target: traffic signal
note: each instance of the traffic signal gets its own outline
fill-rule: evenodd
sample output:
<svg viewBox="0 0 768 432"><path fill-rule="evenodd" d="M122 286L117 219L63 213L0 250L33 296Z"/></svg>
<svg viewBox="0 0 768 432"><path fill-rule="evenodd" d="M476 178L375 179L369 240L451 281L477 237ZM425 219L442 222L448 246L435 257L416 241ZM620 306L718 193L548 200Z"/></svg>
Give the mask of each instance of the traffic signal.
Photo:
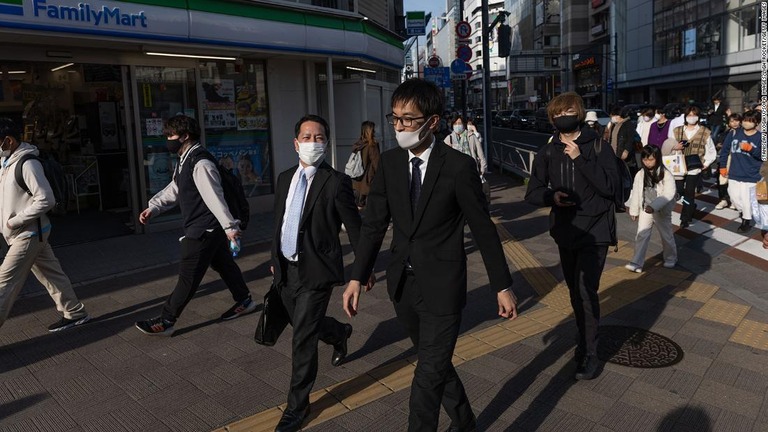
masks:
<svg viewBox="0 0 768 432"><path fill-rule="evenodd" d="M505 24L500 24L497 31L498 51L498 57L507 57L510 55L511 47L511 27Z"/></svg>

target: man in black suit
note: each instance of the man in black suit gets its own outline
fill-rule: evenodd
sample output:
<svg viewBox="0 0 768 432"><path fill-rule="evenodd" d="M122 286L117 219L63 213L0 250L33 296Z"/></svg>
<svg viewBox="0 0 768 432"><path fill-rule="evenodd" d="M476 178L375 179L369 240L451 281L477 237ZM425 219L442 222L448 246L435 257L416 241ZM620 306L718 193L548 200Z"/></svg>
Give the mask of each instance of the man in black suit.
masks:
<svg viewBox="0 0 768 432"><path fill-rule="evenodd" d="M721 99L719 95L712 98L712 108L709 112L709 115L706 122L711 130L711 135L716 143L717 142L725 124L726 124L726 120L728 107L721 103Z"/></svg>
<svg viewBox="0 0 768 432"><path fill-rule="evenodd" d="M353 249L358 243L361 221L354 199L351 180L348 176L335 170L323 160L329 137L329 126L323 118L308 114L296 123L294 144L299 157L299 164L281 173L278 178L275 197L275 228L272 251L272 272L293 327L292 358L292 375L287 407L276 429L280 432L298 431L309 412L309 396L317 374L318 340L334 346L332 365L340 365L347 353L347 341L352 331L352 326L325 316L333 287L344 284L342 252L339 236L341 224L345 225Z"/></svg>
<svg viewBox="0 0 768 432"><path fill-rule="evenodd" d="M491 287L497 296L499 316L512 319L516 317L516 300L511 290L512 280L495 226L490 218L476 163L472 158L441 143L436 143L434 136L443 110L443 96L436 86L426 80L412 79L401 84L392 95L392 112L387 118L395 129L399 148L383 153L368 199L351 279L343 296L344 311L351 317L357 313L361 284L370 274L391 219L393 223L392 257L387 270L388 290L398 318L407 331L418 352L418 363L412 384L410 399L409 431L433 431L437 428L441 403L452 420L450 431L470 431L476 429L476 421L462 384L451 362L459 331L462 310L466 302L467 278L466 254L464 246L464 225L468 222L488 272Z"/></svg>

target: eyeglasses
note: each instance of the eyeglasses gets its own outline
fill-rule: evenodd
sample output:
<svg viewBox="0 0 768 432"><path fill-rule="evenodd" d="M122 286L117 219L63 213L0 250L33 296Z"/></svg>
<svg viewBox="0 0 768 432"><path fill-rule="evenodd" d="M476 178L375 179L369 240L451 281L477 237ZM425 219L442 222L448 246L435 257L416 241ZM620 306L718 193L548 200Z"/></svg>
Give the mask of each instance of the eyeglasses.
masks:
<svg viewBox="0 0 768 432"><path fill-rule="evenodd" d="M426 118L426 116L417 117L413 118L401 117L396 116L392 113L385 116L389 124L394 126L399 122L404 127L411 127L416 119L417 120Z"/></svg>

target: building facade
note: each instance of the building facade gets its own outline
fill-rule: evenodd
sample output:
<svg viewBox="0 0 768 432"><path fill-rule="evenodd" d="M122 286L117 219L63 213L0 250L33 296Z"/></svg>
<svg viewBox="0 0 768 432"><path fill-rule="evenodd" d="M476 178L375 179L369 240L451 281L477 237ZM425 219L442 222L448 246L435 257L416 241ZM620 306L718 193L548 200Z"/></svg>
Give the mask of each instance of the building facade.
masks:
<svg viewBox="0 0 768 432"><path fill-rule="evenodd" d="M505 0L505 10L510 13L507 21L511 27L511 53L507 59L508 99L508 106L512 108L537 108L546 103L562 91L561 74L561 47L560 38L561 4L560 0Z"/></svg>
<svg viewBox="0 0 768 432"><path fill-rule="evenodd" d="M588 2L569 1L570 10L563 6L564 19L573 21L574 25L563 26L563 53L567 58L563 79L566 88L576 91L584 97L588 105L607 109L612 105L686 103L709 104L713 96L718 96L736 111L741 111L746 102L759 100L759 2L752 0L641 0L629 2L610 0L592 0ZM578 30L588 28L586 39ZM586 12L586 26L575 24L583 21Z"/></svg>
<svg viewBox="0 0 768 432"><path fill-rule="evenodd" d="M398 81L403 62L402 40L394 27L402 13L402 1L380 0L332 1L202 1L0 0L0 39L4 48L0 54L0 115L13 118L23 126L24 138L61 163L68 179L69 213L54 221L60 234L74 227L86 227L92 239L179 226L179 213L165 215L147 228L138 224L136 218L150 197L170 181L176 158L166 150L162 127L165 119L180 113L200 119L203 135L201 141L224 165L233 168L241 178L254 211L271 210L275 175L297 162L292 143L294 122L307 112L326 116L332 124L332 146L327 159L338 166L359 134L360 120L375 120L386 143L391 139L389 128L382 128L389 95ZM82 235L60 243L82 241Z"/></svg>
<svg viewBox="0 0 768 432"><path fill-rule="evenodd" d="M616 25L626 29L626 37L618 36L616 51L626 53L625 61L619 63L617 80L619 100L625 103L638 103L646 101L657 104L673 102L692 102L709 103L713 96L718 96L740 113L744 104L758 99L760 76L760 21L760 2L754 0L708 1L680 0L647 0L633 2L629 5L615 1L614 19Z"/></svg>

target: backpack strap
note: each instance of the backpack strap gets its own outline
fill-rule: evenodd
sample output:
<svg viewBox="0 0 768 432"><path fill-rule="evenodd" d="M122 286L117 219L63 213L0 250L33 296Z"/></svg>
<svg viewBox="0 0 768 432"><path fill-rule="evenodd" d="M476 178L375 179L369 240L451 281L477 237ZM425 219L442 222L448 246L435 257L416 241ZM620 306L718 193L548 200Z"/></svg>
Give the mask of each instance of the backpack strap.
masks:
<svg viewBox="0 0 768 432"><path fill-rule="evenodd" d="M34 159L39 161L40 159L36 156L32 154L24 154L16 163L15 171L14 173L16 182L23 191L30 196L33 196L23 177L23 164L29 160ZM41 243L43 241L42 236L42 229L41 218L37 218L38 238Z"/></svg>
<svg viewBox="0 0 768 432"><path fill-rule="evenodd" d="M16 162L15 175L15 179L20 188L28 195L33 196L25 181L23 177L23 164L30 159L34 159L39 160L39 158L34 155L30 154L25 154Z"/></svg>

